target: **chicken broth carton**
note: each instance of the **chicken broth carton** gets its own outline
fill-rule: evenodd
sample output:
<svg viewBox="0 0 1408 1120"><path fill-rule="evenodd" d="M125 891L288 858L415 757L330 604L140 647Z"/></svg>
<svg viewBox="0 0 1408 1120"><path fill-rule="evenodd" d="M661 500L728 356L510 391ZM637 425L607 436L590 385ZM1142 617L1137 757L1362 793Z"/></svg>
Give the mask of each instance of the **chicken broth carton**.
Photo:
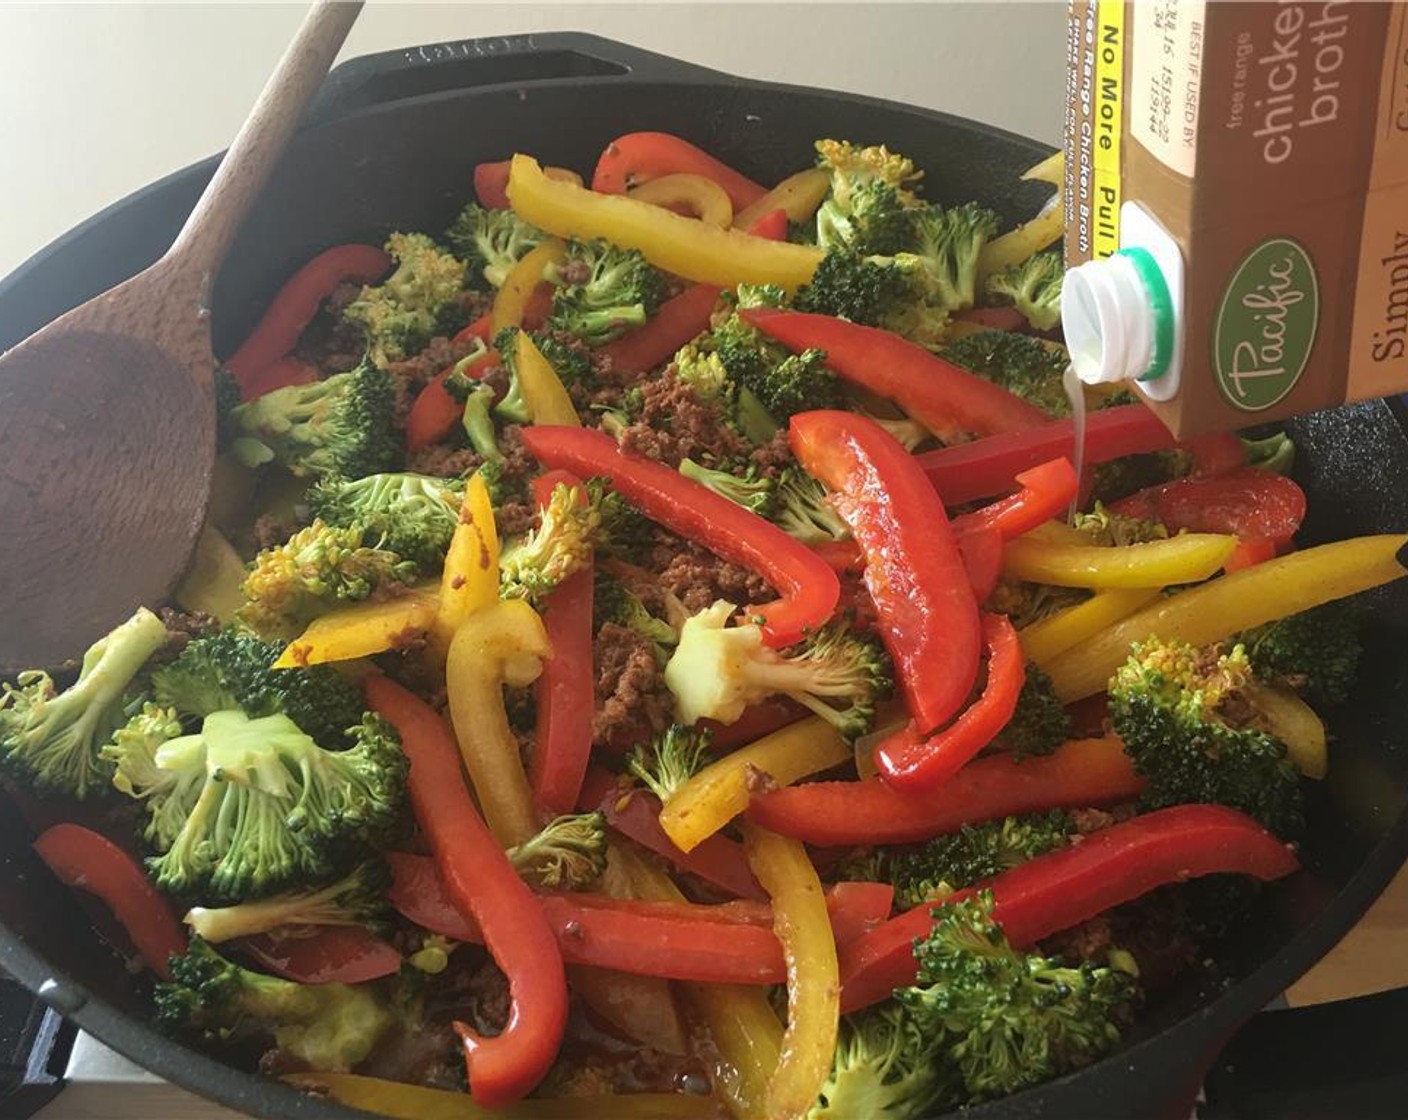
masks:
<svg viewBox="0 0 1408 1120"><path fill-rule="evenodd" d="M1240 427L1408 389L1408 3L1073 0L1069 7L1065 193L1067 273L1062 298L1063 321L1077 376L1088 383L1130 380L1175 434L1182 436Z"/></svg>

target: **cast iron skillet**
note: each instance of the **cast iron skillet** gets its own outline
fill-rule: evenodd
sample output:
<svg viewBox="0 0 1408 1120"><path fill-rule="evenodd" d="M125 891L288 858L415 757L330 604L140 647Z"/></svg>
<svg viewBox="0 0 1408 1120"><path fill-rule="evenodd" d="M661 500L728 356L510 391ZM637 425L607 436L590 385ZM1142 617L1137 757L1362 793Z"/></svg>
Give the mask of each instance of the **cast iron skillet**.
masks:
<svg viewBox="0 0 1408 1120"><path fill-rule="evenodd" d="M1017 182L1017 174L1050 150L1030 140L945 115L863 97L740 80L593 36L554 34L443 44L357 59L334 70L308 129L295 141L235 246L214 294L216 352L229 353L283 278L317 251L341 241L378 242L393 229L441 230L469 194L473 165L524 149L546 162L590 171L604 143L622 132L653 128L679 133L766 183L809 163L813 140L824 135L886 144L915 158L926 173L926 193L939 201L981 199L1012 220L1031 212L1049 188ZM1186 1115L1202 1072L1237 1028L1293 982L1352 926L1408 855L1408 725L1401 716L1408 680L1408 585L1372 593L1372 629L1358 694L1334 720L1330 777L1311 791L1304 872L1269 891L1263 913L1223 952L1219 971L1195 976L1153 1007L1124 1050L1088 1070L972 1112L973 1117ZM0 964L74 1022L133 1060L179 1085L260 1117L350 1117L351 1112L209 1059L164 1038L149 1026L147 984L124 973L69 894L52 881L28 848L29 833L13 811L0 811ZM0 349L153 260L165 249L212 171L213 158L171 175L116 204L55 242L0 284ZM1302 543L1408 528L1408 443L1388 405L1376 402L1302 419L1292 426L1299 448L1297 476L1311 498ZM153 416L151 438L160 438L162 417Z"/></svg>

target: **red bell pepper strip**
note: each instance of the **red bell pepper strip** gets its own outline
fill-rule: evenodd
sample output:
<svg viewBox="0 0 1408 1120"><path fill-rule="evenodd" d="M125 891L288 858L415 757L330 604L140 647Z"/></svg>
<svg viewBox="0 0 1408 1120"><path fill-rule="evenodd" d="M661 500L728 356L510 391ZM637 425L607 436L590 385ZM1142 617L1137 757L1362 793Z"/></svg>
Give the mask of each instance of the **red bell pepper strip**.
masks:
<svg viewBox="0 0 1408 1120"><path fill-rule="evenodd" d="M953 524L956 532L963 534L978 526L990 526L996 529L1003 540L1011 540L1064 513L1078 494L1079 479L1068 458L1058 458L1018 474L1015 479L1021 489L1016 493L992 503L972 513L955 518Z"/></svg>
<svg viewBox="0 0 1408 1120"><path fill-rule="evenodd" d="M322 929L310 936L275 937L265 934L243 938L236 944L267 970L284 978L307 984L339 983L352 984L365 982L396 973L404 963L401 954L391 945L362 927L347 926Z"/></svg>
<svg viewBox="0 0 1408 1120"><path fill-rule="evenodd" d="M599 158L592 178L591 189L602 193L623 194L632 186L669 174L681 173L697 175L714 181L727 193L735 211L744 209L767 193L768 190L680 137L660 132L636 132L621 136L608 145Z"/></svg>
<svg viewBox="0 0 1408 1120"><path fill-rule="evenodd" d="M1033 428L1051 421L1045 412L1014 394L886 330L864 326L828 316L767 308L753 308L739 312L749 323L796 352L815 347L826 352L828 366L843 379L897 402L907 414L945 442Z"/></svg>
<svg viewBox="0 0 1408 1120"><path fill-rule="evenodd" d="M770 240L781 241L786 239L789 231L789 221L786 211L781 209L776 209L767 212L758 218L746 231L752 235Z"/></svg>
<svg viewBox="0 0 1408 1120"><path fill-rule="evenodd" d="M1068 741L1051 754L1019 761L1004 753L980 757L966 765L934 793L919 795L896 790L879 777L858 781L804 783L752 797L747 816L772 831L824 847L909 843L959 831L962 826L1046 809L1097 807L1134 799L1145 787L1117 737Z"/></svg>
<svg viewBox="0 0 1408 1120"><path fill-rule="evenodd" d="M111 912L148 968L162 978L170 980L169 959L186 953L187 941L183 928L138 862L115 844L98 833L75 824L61 823L49 828L34 841L34 849L60 881L97 897Z"/></svg>
<svg viewBox="0 0 1408 1120"><path fill-rule="evenodd" d="M708 719L699 721L699 725L710 732L710 747L717 754L726 753L760 739L773 732L806 718L809 713L804 707L785 696L774 696L761 701L746 708L738 720L727 725Z"/></svg>
<svg viewBox="0 0 1408 1120"><path fill-rule="evenodd" d="M925 737L912 722L906 728L875 745L873 757L878 771L887 783L896 788L917 793L931 792L943 784L995 738L1012 717L1025 680L1024 661L1017 633L1005 615L984 614L981 624L983 639L988 652L987 679L981 696L948 725Z"/></svg>
<svg viewBox="0 0 1408 1120"><path fill-rule="evenodd" d="M414 452L445 439L462 419L464 405L455 399L443 385L453 366L442 371L426 383L413 402L406 421L407 450ZM465 367L465 376L476 380L491 367L502 362L497 352L491 349Z"/></svg>
<svg viewBox="0 0 1408 1120"><path fill-rule="evenodd" d="M250 388L263 371L291 351L325 299L344 281L368 283L382 276L391 265L390 256L379 247L359 244L345 244L325 250L304 265L283 285L258 324L236 351L224 363L240 385L246 399L252 399Z"/></svg>
<svg viewBox="0 0 1408 1120"><path fill-rule="evenodd" d="M1271 538L1254 537L1240 537L1234 550L1224 563L1223 571L1229 573L1261 563L1274 558L1278 553L1277 542Z"/></svg>
<svg viewBox="0 0 1408 1120"><path fill-rule="evenodd" d="M982 604L991 596L1001 578L1003 563L1003 537L996 527L989 525L967 526L964 531L957 535L957 543L976 602Z"/></svg>
<svg viewBox="0 0 1408 1120"><path fill-rule="evenodd" d="M319 371L311 365L291 355L286 355L252 377L249 384L241 388L242 394L248 394L243 398L252 400L281 388L293 385L310 384L319 379Z"/></svg>
<svg viewBox="0 0 1408 1120"><path fill-rule="evenodd" d="M592 719L595 708L593 645L593 566L590 561L548 594L542 616L552 652L535 684L537 720L535 745L528 774L536 807L546 816L556 816L574 810L590 758L592 742ZM558 470L539 477L533 483L534 498L540 508L546 507L557 483L581 487L579 478Z"/></svg>
<svg viewBox="0 0 1408 1120"><path fill-rule="evenodd" d="M483 931L483 941L509 980L511 1008L505 1030L495 1038L483 1038L462 1022L454 1024L464 1047L471 1097L483 1107L493 1107L520 1099L538 1084L556 1059L567 1023L568 997L563 960L556 936L534 896L485 825L465 785L456 740L443 719L424 701L382 675L365 678L364 686L369 706L396 727L410 762L409 793L415 816L426 836L454 908Z"/></svg>
<svg viewBox="0 0 1408 1120"><path fill-rule="evenodd" d="M602 347L600 352L611 358L613 369L629 373L645 373L665 363L684 345L709 328L711 314L721 290L709 285L696 284L691 286L663 303L646 323Z"/></svg>
<svg viewBox="0 0 1408 1120"><path fill-rule="evenodd" d="M758 985L782 982L786 974L781 951L772 929L771 907L761 903L730 903L719 905L617 898L585 893L539 895L536 900L559 942L564 961L668 979ZM424 928L453 939L475 943L484 940L478 924L454 907L432 859L403 853L386 854L394 878L387 897L400 914ZM838 884L827 892L827 905L838 944L852 945L885 926L893 891L887 883Z"/></svg>
<svg viewBox="0 0 1408 1120"><path fill-rule="evenodd" d="M1000 579L1003 561L1003 538L996 527L970 521L957 533L956 540L975 599L981 604L989 597ZM854 539L815 543L811 546L841 578L860 576L865 571L865 557ZM960 518L953 522L955 531L959 530Z"/></svg>
<svg viewBox="0 0 1408 1120"><path fill-rule="evenodd" d="M1193 464L1191 474L1195 477L1205 477L1225 473L1246 464L1246 449L1237 435L1230 432L1216 432L1187 438L1179 445L1192 456Z"/></svg>
<svg viewBox="0 0 1408 1120"><path fill-rule="evenodd" d="M612 774L596 767L589 772L583 786L580 804L588 810L601 809L609 826L636 843L658 854L680 869L694 875L739 898L760 899L767 897L754 878L740 843L719 834L711 836L687 853L678 848L658 822L662 804L654 794L642 789L623 792Z"/></svg>
<svg viewBox="0 0 1408 1120"><path fill-rule="evenodd" d="M483 207L496 210L506 210L510 208L507 191L510 168L510 160L478 163L473 171L473 182L476 201Z"/></svg>
<svg viewBox="0 0 1408 1120"><path fill-rule="evenodd" d="M851 530L867 561L863 579L876 608L882 638L895 664L910 714L922 733L938 728L955 714L967 698L977 677L981 641L977 604L945 510L911 454L875 421L856 414L833 409L794 414L789 430L790 447L803 468L831 490L834 507Z"/></svg>
<svg viewBox="0 0 1408 1120"><path fill-rule="evenodd" d="M947 505L957 505L1011 491L1017 474L1059 457L1074 455L1074 423L1068 417L1019 432L1006 433L919 454L916 458ZM1177 441L1155 414L1141 403L1098 410L1087 417L1085 464L1101 463L1133 454L1172 449Z"/></svg>
<svg viewBox="0 0 1408 1120"><path fill-rule="evenodd" d="M1110 509L1119 514L1157 521L1173 532L1184 530L1195 532L1228 533L1244 538L1266 538L1273 542L1289 541L1299 529L1306 512L1306 495L1291 478L1259 468L1243 467L1209 477L1187 477L1140 491L1111 505Z"/></svg>
<svg viewBox="0 0 1408 1120"><path fill-rule="evenodd" d="M526 449L545 466L572 471L582 477L607 476L613 489L639 508L646 516L723 557L763 576L783 596L775 602L751 610L762 619L764 641L775 649L797 643L808 631L821 627L835 611L840 595L839 579L823 559L780 528L661 463L624 453L612 438L599 430L558 426L534 426L522 430Z"/></svg>
<svg viewBox="0 0 1408 1120"><path fill-rule="evenodd" d="M452 343L465 343L475 339L479 339L487 344L492 341L492 312L486 312L464 327L452 337Z"/></svg>
<svg viewBox="0 0 1408 1120"><path fill-rule="evenodd" d="M958 892L951 900L967 897L979 888L992 890L993 916L1014 948L1026 948L1051 935L1164 885L1216 873L1246 874L1265 881L1287 876L1299 868L1292 849L1244 814L1220 805L1180 805L1129 819L1084 837L1070 846L1030 860L967 891ZM850 1012L890 996L893 989L914 983L917 967L913 955L914 941L927 935L933 924L933 904L925 903L897 917L848 947L841 955L842 1011Z"/></svg>

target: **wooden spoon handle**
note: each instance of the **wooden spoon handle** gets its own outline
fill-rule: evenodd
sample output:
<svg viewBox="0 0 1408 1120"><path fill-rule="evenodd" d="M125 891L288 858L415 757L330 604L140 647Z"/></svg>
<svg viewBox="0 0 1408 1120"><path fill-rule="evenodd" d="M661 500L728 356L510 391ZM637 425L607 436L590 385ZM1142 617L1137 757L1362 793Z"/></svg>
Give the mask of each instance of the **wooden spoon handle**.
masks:
<svg viewBox="0 0 1408 1120"><path fill-rule="evenodd" d="M166 263L189 275L195 273L204 296L234 235L270 175L309 103L319 90L328 71L363 6L363 0L316 0L210 181L164 259Z"/></svg>

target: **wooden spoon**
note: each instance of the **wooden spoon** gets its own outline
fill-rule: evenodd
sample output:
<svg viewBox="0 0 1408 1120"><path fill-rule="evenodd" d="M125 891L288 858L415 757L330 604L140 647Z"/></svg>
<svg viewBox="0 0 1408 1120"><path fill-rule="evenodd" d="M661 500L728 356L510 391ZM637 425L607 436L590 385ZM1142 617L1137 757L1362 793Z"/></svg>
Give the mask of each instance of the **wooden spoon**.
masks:
<svg viewBox="0 0 1408 1120"><path fill-rule="evenodd" d="M168 597L189 564L206 513L215 450L213 372L208 300L212 282L236 231L266 181L361 10L362 2L317 0L171 248L147 270L64 315L0 357L0 673L69 661L142 604L154 606Z"/></svg>

